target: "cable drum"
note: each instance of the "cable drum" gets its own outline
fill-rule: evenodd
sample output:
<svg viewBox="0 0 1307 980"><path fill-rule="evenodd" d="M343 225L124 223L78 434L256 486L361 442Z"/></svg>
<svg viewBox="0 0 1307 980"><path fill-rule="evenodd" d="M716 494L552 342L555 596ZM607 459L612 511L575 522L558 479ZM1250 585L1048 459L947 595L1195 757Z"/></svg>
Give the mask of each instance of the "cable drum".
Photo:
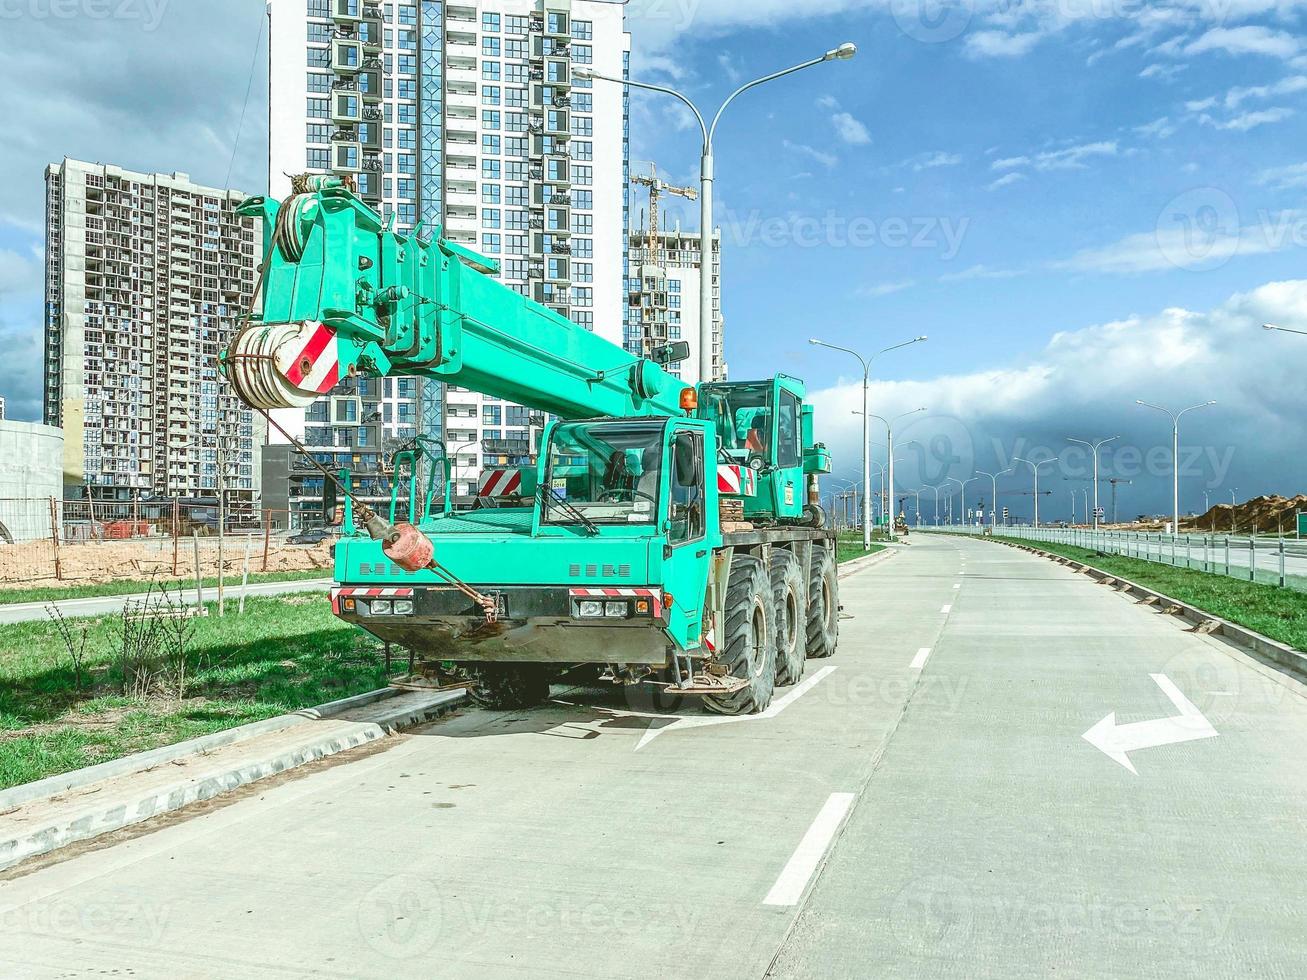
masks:
<svg viewBox="0 0 1307 980"><path fill-rule="evenodd" d="M226 359L227 375L239 398L253 408L267 410L306 407L339 382L339 372L334 333L323 324L315 322L253 326L241 331L230 346Z"/></svg>

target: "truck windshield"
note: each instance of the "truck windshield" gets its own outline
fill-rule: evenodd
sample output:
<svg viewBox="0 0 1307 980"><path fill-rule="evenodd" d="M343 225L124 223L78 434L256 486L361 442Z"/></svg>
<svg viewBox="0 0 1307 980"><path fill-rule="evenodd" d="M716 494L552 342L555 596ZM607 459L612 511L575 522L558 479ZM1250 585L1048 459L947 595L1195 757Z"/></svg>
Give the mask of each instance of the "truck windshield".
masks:
<svg viewBox="0 0 1307 980"><path fill-rule="evenodd" d="M597 523L650 524L656 520L665 422L630 422L564 423L554 428L549 447L547 484L541 496L543 524Z"/></svg>
<svg viewBox="0 0 1307 980"><path fill-rule="evenodd" d="M705 385L701 391L699 417L713 422L717 429L720 445L732 454L769 456L772 425L772 385L768 384Z"/></svg>

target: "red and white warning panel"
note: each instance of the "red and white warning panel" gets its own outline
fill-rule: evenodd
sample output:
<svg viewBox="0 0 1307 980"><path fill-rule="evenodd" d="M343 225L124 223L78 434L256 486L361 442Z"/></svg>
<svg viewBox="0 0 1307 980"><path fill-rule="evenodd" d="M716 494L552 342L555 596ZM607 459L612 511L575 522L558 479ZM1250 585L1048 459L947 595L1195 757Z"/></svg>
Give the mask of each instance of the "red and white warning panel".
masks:
<svg viewBox="0 0 1307 980"><path fill-rule="evenodd" d="M340 383L341 375L336 332L326 325L315 320L300 323L254 326L242 331L235 339L227 355L227 374L241 399L253 407L269 410L305 407Z"/></svg>
<svg viewBox="0 0 1307 980"><path fill-rule="evenodd" d="M484 470L479 483L478 496L482 498L498 498L519 496L521 493L523 474L520 469Z"/></svg>
<svg viewBox="0 0 1307 980"><path fill-rule="evenodd" d="M718 466L718 493L734 496L751 497L756 496L757 492L756 472L745 466L723 464Z"/></svg>

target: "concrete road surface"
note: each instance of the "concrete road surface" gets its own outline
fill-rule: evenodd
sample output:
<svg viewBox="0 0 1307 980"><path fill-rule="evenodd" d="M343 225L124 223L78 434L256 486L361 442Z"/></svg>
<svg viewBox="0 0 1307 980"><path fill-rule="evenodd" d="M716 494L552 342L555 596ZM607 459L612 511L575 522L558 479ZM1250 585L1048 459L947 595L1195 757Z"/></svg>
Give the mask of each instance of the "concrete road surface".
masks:
<svg viewBox="0 0 1307 980"><path fill-rule="evenodd" d="M660 718L658 708L594 691L554 692L569 703L509 714L471 711L393 741L390 749L289 781L222 808L0 883L0 959L5 977L59 977L116 973L142 977L651 977L1046 978L1298 977L1307 975L1307 704L1301 687L1066 568L991 542L916 535L903 555L845 580L842 648L760 719L727 722L690 709Z"/></svg>
<svg viewBox="0 0 1307 980"><path fill-rule="evenodd" d="M140 602L146 599L145 594L57 600L56 604L65 617L86 617L117 613L129 602ZM328 590L333 582L328 578L320 579L250 584L247 588L249 596L264 596ZM48 619L48 601L22 604L0 605L0 624ZM228 601L238 601L242 588L238 585L228 585L225 590ZM204 588L205 601L216 601L217 590L215 585ZM195 602L194 586L183 591L183 598L190 603Z"/></svg>

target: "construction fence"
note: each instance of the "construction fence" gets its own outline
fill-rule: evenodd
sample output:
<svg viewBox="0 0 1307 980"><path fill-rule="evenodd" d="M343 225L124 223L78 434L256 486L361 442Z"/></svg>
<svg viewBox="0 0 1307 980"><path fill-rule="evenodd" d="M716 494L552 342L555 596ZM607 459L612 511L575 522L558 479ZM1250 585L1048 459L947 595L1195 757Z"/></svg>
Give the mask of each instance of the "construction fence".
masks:
<svg viewBox="0 0 1307 980"><path fill-rule="evenodd" d="M331 567L329 542L296 543L287 512L257 509L232 503L220 536L217 504L174 501L107 502L49 499L0 499L0 586L106 582L125 579L190 580L198 574L207 577L217 576L220 566L226 575L241 575L247 566L251 573L323 569Z"/></svg>

